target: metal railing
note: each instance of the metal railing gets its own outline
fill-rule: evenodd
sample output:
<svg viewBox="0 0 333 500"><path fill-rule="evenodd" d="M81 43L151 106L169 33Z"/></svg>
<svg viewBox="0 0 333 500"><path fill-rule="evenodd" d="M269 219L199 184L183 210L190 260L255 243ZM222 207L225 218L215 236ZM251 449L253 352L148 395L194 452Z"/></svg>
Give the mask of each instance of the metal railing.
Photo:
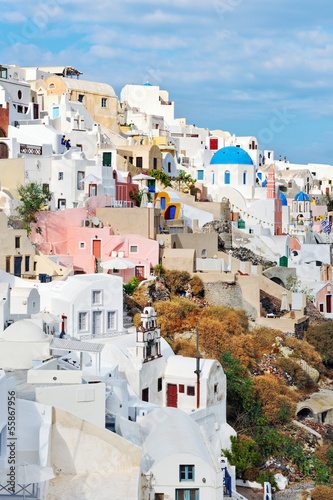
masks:
<svg viewBox="0 0 333 500"><path fill-rule="evenodd" d="M20 144L20 153L23 154L38 155L42 155L42 146L28 145L24 144Z"/></svg>
<svg viewBox="0 0 333 500"><path fill-rule="evenodd" d="M125 330L121 330L123 331L115 331L103 333L91 334L80 335L80 340L87 340L103 338L112 338L120 336L127 335L129 331Z"/></svg>
<svg viewBox="0 0 333 500"><path fill-rule="evenodd" d="M0 483L0 498L6 498L10 497L19 498L23 498L36 500L38 497L38 485L36 484L21 485L19 484L16 485L18 489L13 492L9 484L4 485Z"/></svg>

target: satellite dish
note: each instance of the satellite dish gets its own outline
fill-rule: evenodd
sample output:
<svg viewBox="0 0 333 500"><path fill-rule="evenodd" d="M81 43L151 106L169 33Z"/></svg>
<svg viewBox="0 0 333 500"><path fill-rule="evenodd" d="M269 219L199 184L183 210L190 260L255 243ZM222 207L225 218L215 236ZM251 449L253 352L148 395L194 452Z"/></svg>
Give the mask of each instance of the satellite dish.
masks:
<svg viewBox="0 0 333 500"><path fill-rule="evenodd" d="M100 222L99 220L95 215L92 219L92 224L93 222L94 226L99 226Z"/></svg>

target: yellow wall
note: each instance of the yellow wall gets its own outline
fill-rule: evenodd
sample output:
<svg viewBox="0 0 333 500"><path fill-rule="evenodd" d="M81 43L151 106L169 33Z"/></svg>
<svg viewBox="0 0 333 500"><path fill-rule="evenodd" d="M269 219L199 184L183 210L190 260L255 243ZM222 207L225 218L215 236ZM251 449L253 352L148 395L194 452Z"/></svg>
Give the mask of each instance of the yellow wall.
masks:
<svg viewBox="0 0 333 500"><path fill-rule="evenodd" d="M18 189L19 185L25 184L25 162L24 158L17 158L15 159L6 159L0 160L0 173L1 189L11 195L14 200L19 200Z"/></svg>

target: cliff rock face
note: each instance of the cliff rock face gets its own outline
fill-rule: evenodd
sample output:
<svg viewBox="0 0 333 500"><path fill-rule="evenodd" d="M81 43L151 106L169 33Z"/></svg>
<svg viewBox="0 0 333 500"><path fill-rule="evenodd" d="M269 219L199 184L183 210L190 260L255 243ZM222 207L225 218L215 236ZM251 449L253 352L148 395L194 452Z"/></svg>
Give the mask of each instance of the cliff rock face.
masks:
<svg viewBox="0 0 333 500"><path fill-rule="evenodd" d="M210 305L232 307L236 309L243 309L246 313L250 319L254 321L256 317L256 313L254 308L243 299L240 287L237 283L232 283L215 282L211 283L204 283L205 293L205 298Z"/></svg>

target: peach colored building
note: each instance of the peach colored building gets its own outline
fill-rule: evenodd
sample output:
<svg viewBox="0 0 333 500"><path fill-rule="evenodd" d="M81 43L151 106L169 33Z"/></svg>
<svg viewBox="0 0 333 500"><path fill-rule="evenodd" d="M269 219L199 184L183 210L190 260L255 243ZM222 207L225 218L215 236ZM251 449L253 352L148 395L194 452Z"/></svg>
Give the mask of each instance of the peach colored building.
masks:
<svg viewBox="0 0 333 500"><path fill-rule="evenodd" d="M90 227L84 227L86 221L90 221L87 217L88 209L80 208L45 212L41 212L38 216L38 224L42 229L42 234L37 234L34 228L32 235L32 241L37 244L38 248L47 255L57 256L61 264L73 268L75 274L101 272L99 264L116 257L125 258L135 264L135 268L113 273L122 276L125 282L135 275L139 277L149 277L151 269L159 263L159 245L157 241L147 239L136 234L126 235L115 235L111 226L97 227L91 222ZM99 226L104 226L100 222Z"/></svg>
<svg viewBox="0 0 333 500"><path fill-rule="evenodd" d="M333 316L333 305L332 300L333 288L333 284L330 282L328 282L317 291L315 301L317 309L322 313L324 313L325 317L332 318Z"/></svg>

